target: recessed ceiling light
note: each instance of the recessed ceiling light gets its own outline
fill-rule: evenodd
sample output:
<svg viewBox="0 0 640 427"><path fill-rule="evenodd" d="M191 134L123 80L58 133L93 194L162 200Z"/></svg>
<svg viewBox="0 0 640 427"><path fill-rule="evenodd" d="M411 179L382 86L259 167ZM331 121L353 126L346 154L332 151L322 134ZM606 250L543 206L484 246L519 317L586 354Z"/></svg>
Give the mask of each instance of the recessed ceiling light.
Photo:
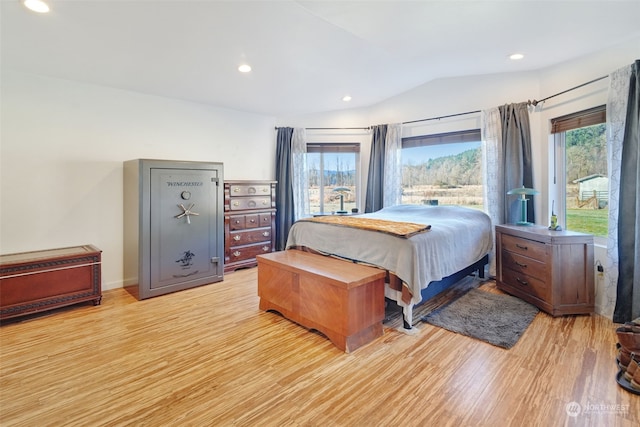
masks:
<svg viewBox="0 0 640 427"><path fill-rule="evenodd" d="M352 98L350 95L346 95L341 99L345 102L349 102Z"/></svg>
<svg viewBox="0 0 640 427"><path fill-rule="evenodd" d="M35 12L41 13L45 13L49 12L50 9L48 5L42 0L24 0L23 2L24 6L31 10Z"/></svg>
<svg viewBox="0 0 640 427"><path fill-rule="evenodd" d="M511 55L508 57L512 60L519 60L524 58L524 55L520 53L515 53Z"/></svg>
<svg viewBox="0 0 640 427"><path fill-rule="evenodd" d="M243 73L247 73L251 71L251 66L250 66L246 64L243 64L238 67L238 70Z"/></svg>

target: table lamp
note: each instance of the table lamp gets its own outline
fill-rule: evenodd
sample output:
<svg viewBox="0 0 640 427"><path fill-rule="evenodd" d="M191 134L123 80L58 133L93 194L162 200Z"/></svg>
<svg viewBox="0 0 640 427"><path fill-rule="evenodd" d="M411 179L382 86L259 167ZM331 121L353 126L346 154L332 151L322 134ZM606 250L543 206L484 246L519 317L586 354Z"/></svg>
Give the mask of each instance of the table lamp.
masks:
<svg viewBox="0 0 640 427"><path fill-rule="evenodd" d="M527 195L535 195L540 193L536 190L531 188L527 188L523 186L523 187L513 189L508 191L507 194L510 195L516 194L521 196L520 200L521 204L521 220L515 223L517 225L522 225L526 226L534 224L527 221Z"/></svg>
<svg viewBox="0 0 640 427"><path fill-rule="evenodd" d="M340 210L336 211L337 214L345 214L349 213L344 209L344 194L350 192L350 189L346 187L336 187L331 191L339 193L340 201Z"/></svg>

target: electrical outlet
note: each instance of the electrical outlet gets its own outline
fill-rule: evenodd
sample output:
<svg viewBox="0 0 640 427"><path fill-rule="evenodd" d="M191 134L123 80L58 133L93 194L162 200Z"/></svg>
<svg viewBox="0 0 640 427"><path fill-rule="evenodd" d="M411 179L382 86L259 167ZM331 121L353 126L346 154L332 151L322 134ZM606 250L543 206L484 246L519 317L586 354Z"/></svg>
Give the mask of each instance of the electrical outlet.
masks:
<svg viewBox="0 0 640 427"><path fill-rule="evenodd" d="M598 277L603 277L604 275L604 268L602 264L598 261L597 260L596 267L598 274L597 272Z"/></svg>

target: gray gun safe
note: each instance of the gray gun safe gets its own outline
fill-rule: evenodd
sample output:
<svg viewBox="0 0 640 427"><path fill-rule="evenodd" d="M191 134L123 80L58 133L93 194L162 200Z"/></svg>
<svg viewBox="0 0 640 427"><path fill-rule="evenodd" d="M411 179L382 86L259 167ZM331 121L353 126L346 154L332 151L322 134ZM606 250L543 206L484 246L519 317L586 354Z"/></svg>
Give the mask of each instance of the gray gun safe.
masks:
<svg viewBox="0 0 640 427"><path fill-rule="evenodd" d="M140 300L223 280L224 255L223 170L222 163L137 159L124 162L124 237L124 286Z"/></svg>

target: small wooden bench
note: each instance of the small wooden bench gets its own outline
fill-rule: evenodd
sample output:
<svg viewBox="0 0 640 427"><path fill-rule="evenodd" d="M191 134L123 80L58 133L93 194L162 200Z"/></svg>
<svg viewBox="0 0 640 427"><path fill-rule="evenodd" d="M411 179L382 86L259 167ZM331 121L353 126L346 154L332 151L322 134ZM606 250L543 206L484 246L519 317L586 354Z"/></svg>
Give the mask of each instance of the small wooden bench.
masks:
<svg viewBox="0 0 640 427"><path fill-rule="evenodd" d="M310 329L319 331L329 338L337 347L346 352L350 352L378 337L383 335L382 321L384 317L384 270L298 250L287 250L257 256L258 268L258 294L260 298L260 310L275 310L286 318Z"/></svg>

